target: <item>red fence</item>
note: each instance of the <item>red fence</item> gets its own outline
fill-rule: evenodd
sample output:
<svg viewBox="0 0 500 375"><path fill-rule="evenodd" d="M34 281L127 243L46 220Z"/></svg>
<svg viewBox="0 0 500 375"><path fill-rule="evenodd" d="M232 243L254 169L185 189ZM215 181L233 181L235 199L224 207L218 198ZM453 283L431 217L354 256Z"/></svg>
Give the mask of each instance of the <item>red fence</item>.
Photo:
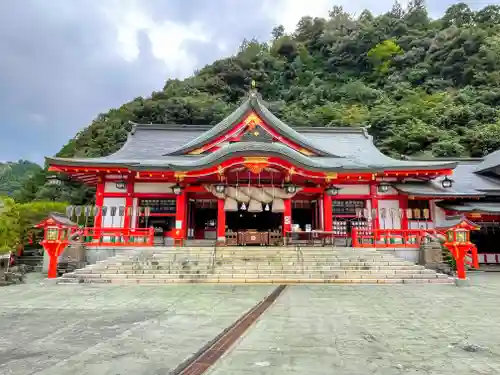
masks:
<svg viewBox="0 0 500 375"><path fill-rule="evenodd" d="M419 248L422 241L426 234L426 230L414 229L373 229L375 230L359 229L353 228L352 233L352 247L374 247L379 248L383 247L392 248Z"/></svg>
<svg viewBox="0 0 500 375"><path fill-rule="evenodd" d="M78 233L79 233L83 243L88 247L103 246L110 246L114 247L121 246L153 246L154 238L154 232L153 228L139 228L135 229L127 228L96 228L90 227L88 228L82 228L78 229Z"/></svg>

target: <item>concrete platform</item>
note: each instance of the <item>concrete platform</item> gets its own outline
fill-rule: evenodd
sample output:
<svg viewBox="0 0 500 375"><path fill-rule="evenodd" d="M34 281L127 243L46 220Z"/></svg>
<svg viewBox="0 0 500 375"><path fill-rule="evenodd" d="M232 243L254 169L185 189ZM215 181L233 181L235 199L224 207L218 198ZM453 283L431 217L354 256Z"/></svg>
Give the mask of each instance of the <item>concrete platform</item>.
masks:
<svg viewBox="0 0 500 375"><path fill-rule="evenodd" d="M432 286L419 284L383 287L375 285L289 285L276 302L209 372L213 375L285 374L338 375L380 374L387 375L412 374L451 375L500 374L500 273L476 273L469 275L471 286L464 288L437 284ZM0 374L19 375L139 375L166 374L213 338L274 289L277 285L195 285L125 286L84 284L80 285L57 285L34 280L29 284L0 288Z"/></svg>
<svg viewBox="0 0 500 375"><path fill-rule="evenodd" d="M276 287L261 285L248 286L214 285L176 285L171 287L141 286L57 285L41 285L34 283L30 285L21 285L0 288L0 374L19 375L109 375L135 375L166 374L208 342L271 292Z"/></svg>
<svg viewBox="0 0 500 375"><path fill-rule="evenodd" d="M289 286L276 302L247 333L236 346L209 371L209 375L304 375L353 375L372 374L389 375L412 374L453 375L500 374L500 274L491 274L470 275L470 287L464 288L435 285L431 288L423 285L381 287L373 286Z"/></svg>

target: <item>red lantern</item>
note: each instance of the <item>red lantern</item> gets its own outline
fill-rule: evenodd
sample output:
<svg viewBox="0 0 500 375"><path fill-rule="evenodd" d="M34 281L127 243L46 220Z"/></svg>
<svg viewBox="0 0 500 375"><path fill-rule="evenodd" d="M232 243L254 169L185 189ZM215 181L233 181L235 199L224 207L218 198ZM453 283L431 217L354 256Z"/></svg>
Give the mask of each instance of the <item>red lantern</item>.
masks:
<svg viewBox="0 0 500 375"><path fill-rule="evenodd" d="M478 270L479 266L477 248L470 240L470 230L478 230L479 228L476 224L462 217L461 219L455 220L452 226L438 228L441 232L445 234L446 240L444 245L450 252L456 261L457 275L458 279L466 279L465 263L466 263ZM470 257L471 261L466 260Z"/></svg>

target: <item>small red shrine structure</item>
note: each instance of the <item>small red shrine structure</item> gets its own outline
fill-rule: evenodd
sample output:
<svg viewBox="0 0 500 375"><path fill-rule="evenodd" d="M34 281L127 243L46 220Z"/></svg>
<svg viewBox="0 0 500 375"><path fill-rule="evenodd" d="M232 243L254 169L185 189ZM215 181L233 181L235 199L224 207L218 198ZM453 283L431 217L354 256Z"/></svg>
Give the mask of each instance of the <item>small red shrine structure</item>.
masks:
<svg viewBox="0 0 500 375"><path fill-rule="evenodd" d="M445 241L443 245L449 250L456 262L457 275L458 279L466 279L466 271L465 266L466 264L476 269L479 269L479 264L477 248L470 240L470 232L480 229L478 225L464 217L460 217L453 219L449 219L448 225L442 226L435 229L445 236Z"/></svg>
<svg viewBox="0 0 500 375"><path fill-rule="evenodd" d="M37 228L42 228L44 231L44 235L43 239L40 243L47 253L49 257L48 278L57 278L57 272L58 258L64 251L70 242L70 236L75 233L78 228L77 224L68 219L64 214L55 213L51 213L48 217L35 226Z"/></svg>

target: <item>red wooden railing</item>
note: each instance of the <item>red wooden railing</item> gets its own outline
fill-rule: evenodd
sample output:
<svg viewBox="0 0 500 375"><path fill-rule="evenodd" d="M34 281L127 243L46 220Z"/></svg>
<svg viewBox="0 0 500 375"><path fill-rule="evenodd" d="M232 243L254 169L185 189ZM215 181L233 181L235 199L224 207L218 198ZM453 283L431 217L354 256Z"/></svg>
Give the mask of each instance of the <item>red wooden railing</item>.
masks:
<svg viewBox="0 0 500 375"><path fill-rule="evenodd" d="M419 248L422 241L426 235L426 231L419 229L376 229L372 230L368 229L360 229L352 228L352 247L374 247L379 248L383 247L392 248Z"/></svg>
<svg viewBox="0 0 500 375"><path fill-rule="evenodd" d="M74 231L80 235L80 241L88 247L109 246L117 247L118 246L153 246L154 238L154 228L139 228L135 229L129 228L97 228L89 227L87 228L79 228Z"/></svg>

